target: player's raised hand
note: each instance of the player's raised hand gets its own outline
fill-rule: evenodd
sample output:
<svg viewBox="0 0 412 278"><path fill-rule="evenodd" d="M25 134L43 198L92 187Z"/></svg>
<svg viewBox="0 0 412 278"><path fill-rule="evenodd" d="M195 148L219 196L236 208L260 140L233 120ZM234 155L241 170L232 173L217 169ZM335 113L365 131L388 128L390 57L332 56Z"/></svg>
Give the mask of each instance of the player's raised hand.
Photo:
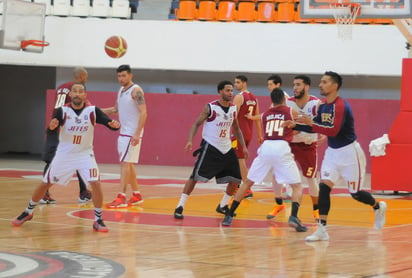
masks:
<svg viewBox="0 0 412 278"><path fill-rule="evenodd" d="M52 130L56 129L59 125L59 122L57 118L53 118L50 122L49 125L49 129Z"/></svg>

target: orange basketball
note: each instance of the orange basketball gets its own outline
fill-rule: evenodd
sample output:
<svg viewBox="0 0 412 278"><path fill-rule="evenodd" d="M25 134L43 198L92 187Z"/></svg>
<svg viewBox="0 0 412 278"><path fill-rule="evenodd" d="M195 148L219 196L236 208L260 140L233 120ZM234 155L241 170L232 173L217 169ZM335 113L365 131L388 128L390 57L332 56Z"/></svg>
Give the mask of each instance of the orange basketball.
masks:
<svg viewBox="0 0 412 278"><path fill-rule="evenodd" d="M105 51L109 57L114 58L119 58L123 56L126 53L127 49L127 43L125 39L123 37L119 36L111 36L106 40L105 45Z"/></svg>

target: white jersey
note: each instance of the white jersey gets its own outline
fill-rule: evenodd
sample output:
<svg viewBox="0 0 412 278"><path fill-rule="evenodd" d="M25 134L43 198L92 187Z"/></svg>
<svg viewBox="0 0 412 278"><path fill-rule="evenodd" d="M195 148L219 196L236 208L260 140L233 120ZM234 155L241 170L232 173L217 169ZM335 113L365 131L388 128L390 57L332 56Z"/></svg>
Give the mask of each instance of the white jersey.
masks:
<svg viewBox="0 0 412 278"><path fill-rule="evenodd" d="M296 100L294 97L289 98L286 103L287 106L292 108L298 112L299 114L303 114L307 115L313 119L315 115L316 117L317 108L321 101L320 99L314 96L310 96L309 100L303 108L301 108L297 105ZM293 138L292 143L302 143L302 142L309 145L318 140L318 134L316 133L308 133L302 131L296 134L295 134Z"/></svg>
<svg viewBox="0 0 412 278"><path fill-rule="evenodd" d="M117 100L119 115L119 120L121 125L120 130L121 135L133 136L138 128L138 124L140 115L138 108L138 104L136 100L132 98L132 91L137 87L141 88L137 84L133 84L133 85L126 89L122 86L119 91Z"/></svg>
<svg viewBox="0 0 412 278"><path fill-rule="evenodd" d="M68 155L73 154L93 154L93 148L94 126L96 122L96 113L95 106L86 106L78 116L71 106L63 106L62 109L63 112L62 117L63 121L60 126L59 138L59 142L56 153L56 156L62 154Z"/></svg>
<svg viewBox="0 0 412 278"><path fill-rule="evenodd" d="M236 116L236 112L237 108L234 104L230 104L227 114L219 104L217 100L208 104L210 108L210 115L203 125L203 131L202 135L203 139L216 148L224 154L228 152L232 147L231 139L230 137L232 124Z"/></svg>

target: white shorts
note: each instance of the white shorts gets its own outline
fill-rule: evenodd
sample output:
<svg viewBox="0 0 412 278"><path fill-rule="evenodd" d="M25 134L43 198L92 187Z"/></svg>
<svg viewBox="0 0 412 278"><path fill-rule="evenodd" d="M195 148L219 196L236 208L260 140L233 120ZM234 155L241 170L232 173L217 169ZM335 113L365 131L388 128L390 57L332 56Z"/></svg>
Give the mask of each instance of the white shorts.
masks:
<svg viewBox="0 0 412 278"><path fill-rule="evenodd" d="M142 138L140 138L140 142L136 146L132 146L131 143L131 136L124 135L120 135L118 138L118 147L119 161L121 162L138 163L139 159L140 151L142 140Z"/></svg>
<svg viewBox="0 0 412 278"><path fill-rule="evenodd" d="M361 189L364 180L366 168L366 159L363 151L359 143L356 141L346 146L338 149L334 149L329 147L326 149L321 168L321 180L329 180L335 184L340 178L344 179L348 187L350 193L356 193Z"/></svg>
<svg viewBox="0 0 412 278"><path fill-rule="evenodd" d="M99 181L99 170L95 158L93 154L85 153L87 154L78 154L74 155L62 154L56 154L43 177L43 182L52 184L56 183L62 185L67 185L77 170L84 181L88 183L91 181Z"/></svg>
<svg viewBox="0 0 412 278"><path fill-rule="evenodd" d="M285 140L265 140L259 148L257 157L253 161L250 169L247 178L255 183L261 183L268 173L272 168L272 173L276 178L277 182L282 185L283 183L290 184L301 183L300 173L289 145Z"/></svg>

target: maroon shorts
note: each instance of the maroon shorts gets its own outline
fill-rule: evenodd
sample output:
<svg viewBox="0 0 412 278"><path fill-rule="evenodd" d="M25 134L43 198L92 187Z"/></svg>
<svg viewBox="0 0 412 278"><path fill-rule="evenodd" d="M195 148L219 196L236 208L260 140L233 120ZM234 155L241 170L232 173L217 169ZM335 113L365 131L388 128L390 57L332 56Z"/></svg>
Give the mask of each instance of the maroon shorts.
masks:
<svg viewBox="0 0 412 278"><path fill-rule="evenodd" d="M243 159L245 158L245 154L244 153L243 148L239 143L237 139L236 139L232 141L232 147L235 151L238 158L239 159ZM247 140L245 139L246 146L248 147L250 142L250 140Z"/></svg>
<svg viewBox="0 0 412 278"><path fill-rule="evenodd" d="M317 167L317 148L316 143L311 143L313 144L308 145L304 143L290 143L291 150L294 155L296 161L299 165L301 169L304 176L310 178L316 178L318 170Z"/></svg>

